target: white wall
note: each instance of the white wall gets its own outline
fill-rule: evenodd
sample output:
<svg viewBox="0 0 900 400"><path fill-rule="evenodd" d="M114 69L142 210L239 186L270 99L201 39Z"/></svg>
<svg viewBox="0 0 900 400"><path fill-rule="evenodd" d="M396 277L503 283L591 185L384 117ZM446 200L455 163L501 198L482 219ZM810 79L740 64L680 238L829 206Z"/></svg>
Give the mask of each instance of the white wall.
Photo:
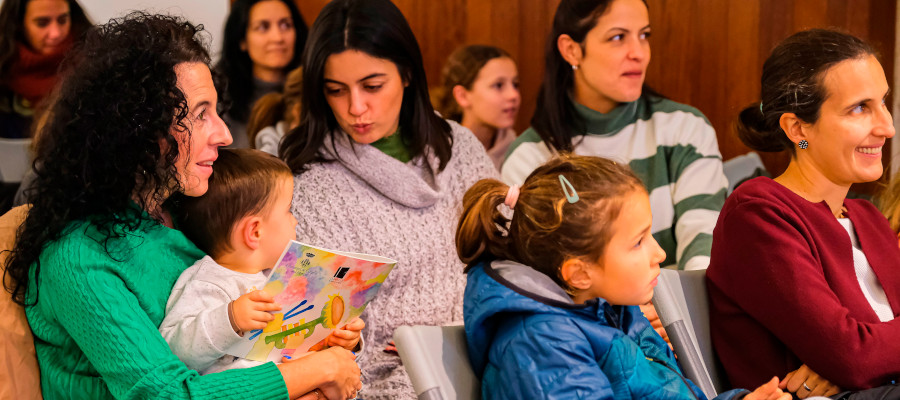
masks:
<svg viewBox="0 0 900 400"><path fill-rule="evenodd" d="M230 0L78 0L91 20L98 25L107 22L110 18L123 16L132 10L145 10L149 12L181 15L194 24L203 24L209 36L210 51L214 60L218 58L221 48L221 40L224 28L224 24L229 8ZM0 0L0 5L4 1Z"/></svg>

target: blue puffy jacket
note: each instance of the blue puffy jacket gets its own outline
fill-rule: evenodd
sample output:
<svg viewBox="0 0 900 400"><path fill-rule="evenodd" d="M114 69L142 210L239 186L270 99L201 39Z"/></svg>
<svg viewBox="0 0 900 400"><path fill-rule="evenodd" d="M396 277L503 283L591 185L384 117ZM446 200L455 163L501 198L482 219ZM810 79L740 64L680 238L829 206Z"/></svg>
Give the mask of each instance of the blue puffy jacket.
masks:
<svg viewBox="0 0 900 400"><path fill-rule="evenodd" d="M671 350L636 306L613 306L602 299L595 299L583 305L575 305L565 292L548 277L529 267L510 261L495 261L476 265L469 271L464 303L464 315L469 354L475 372L482 380L483 399L706 399L702 391L682 375ZM737 390L724 393L716 399L729 399L742 396L746 391Z"/></svg>

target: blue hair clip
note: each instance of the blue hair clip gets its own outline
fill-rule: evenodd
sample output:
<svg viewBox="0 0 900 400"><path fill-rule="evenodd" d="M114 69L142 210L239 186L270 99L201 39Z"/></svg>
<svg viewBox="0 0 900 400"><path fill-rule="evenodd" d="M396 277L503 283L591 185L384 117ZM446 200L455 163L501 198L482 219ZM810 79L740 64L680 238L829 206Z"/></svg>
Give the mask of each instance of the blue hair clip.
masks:
<svg viewBox="0 0 900 400"><path fill-rule="evenodd" d="M559 176L559 180L561 184L562 188L567 200L571 204L578 202L580 198L572 184L561 174Z"/></svg>

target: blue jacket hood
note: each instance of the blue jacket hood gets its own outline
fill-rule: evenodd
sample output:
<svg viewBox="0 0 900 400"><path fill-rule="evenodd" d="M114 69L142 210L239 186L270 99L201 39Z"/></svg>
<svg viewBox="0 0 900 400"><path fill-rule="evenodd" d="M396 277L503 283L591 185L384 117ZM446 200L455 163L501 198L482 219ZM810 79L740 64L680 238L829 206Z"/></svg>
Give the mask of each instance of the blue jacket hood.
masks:
<svg viewBox="0 0 900 400"><path fill-rule="evenodd" d="M671 350L636 306L614 306L600 298L576 305L553 280L528 266L509 261L476 264L469 269L464 301L465 327L470 360L477 376L482 379L482 397L488 399L552 398L699 400L705 398L701 391L682 375ZM741 391L721 393L717 398L728 399Z"/></svg>

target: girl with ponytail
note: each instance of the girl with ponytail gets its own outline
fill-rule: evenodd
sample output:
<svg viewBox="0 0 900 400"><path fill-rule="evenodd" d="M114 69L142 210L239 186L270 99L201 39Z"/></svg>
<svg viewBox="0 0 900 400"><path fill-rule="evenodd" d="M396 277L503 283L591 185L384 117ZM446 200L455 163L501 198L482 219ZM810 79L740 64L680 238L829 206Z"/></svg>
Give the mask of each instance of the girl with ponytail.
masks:
<svg viewBox="0 0 900 400"><path fill-rule="evenodd" d="M536 169L519 188L490 179L481 180L464 194L463 209L456 236L457 250L468 274L464 305L464 318L470 360L482 383L483 399L597 398L700 399L705 395L681 374L673 353L637 307L650 301L665 253L650 233L652 218L647 191L630 168L603 158L563 155ZM791 399L779 389L775 377L755 391L735 390L722 393L717 399Z"/></svg>

